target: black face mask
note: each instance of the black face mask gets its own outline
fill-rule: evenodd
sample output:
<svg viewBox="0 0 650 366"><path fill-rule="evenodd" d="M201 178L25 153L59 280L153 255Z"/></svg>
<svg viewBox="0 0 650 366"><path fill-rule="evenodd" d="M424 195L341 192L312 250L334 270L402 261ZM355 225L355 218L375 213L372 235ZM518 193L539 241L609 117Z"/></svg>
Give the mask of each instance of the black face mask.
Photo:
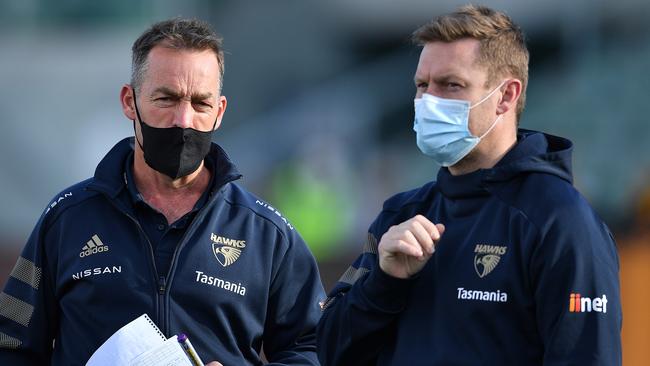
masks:
<svg viewBox="0 0 650 366"><path fill-rule="evenodd" d="M148 125L144 122L139 113L136 101L135 90L133 90L134 103L143 138L143 144L135 137L143 151L146 163L153 169L168 176L174 180L192 173L197 170L203 160L210 150L212 133L216 125L217 119L210 131L201 131L190 128L171 127L167 128L155 128Z"/></svg>

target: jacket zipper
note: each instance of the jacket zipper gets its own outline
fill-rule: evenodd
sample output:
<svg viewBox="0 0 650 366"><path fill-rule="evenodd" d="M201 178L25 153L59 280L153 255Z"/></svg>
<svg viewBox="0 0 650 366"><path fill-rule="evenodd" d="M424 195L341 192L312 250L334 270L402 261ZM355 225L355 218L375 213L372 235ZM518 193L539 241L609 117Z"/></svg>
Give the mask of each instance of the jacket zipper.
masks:
<svg viewBox="0 0 650 366"><path fill-rule="evenodd" d="M167 290L165 276L159 276L155 261L155 258L151 242L139 222L131 215L119 207L111 198L107 200L117 209L134 222L140 233L146 240L149 251L150 258L154 273L153 276L154 282L157 286L156 307L157 313L155 316L156 322L163 334L167 334L166 324L164 321L164 315L166 312L164 308L164 295Z"/></svg>
<svg viewBox="0 0 650 366"><path fill-rule="evenodd" d="M197 214L174 251L170 268L167 274L167 278L159 274L156 266L154 253L152 244L146 233L138 221L134 217L123 210L115 203L111 200L109 200L116 208L134 222L141 234L145 237L149 250L150 258L154 272L154 282L157 288L157 294L156 298L157 306L156 322L163 334L168 335L167 313L165 304L165 300L171 281L179 252L185 245L189 238L195 230L196 222L200 221L205 215L209 206L214 202L210 199L202 209Z"/></svg>
<svg viewBox="0 0 650 366"><path fill-rule="evenodd" d="M177 258L180 252L184 247L196 230L197 222L201 222L209 209L214 203L213 197L215 194L211 193L209 197L208 201L199 211L193 219L176 247L172 256L170 267L167 274L167 282L162 285L170 287L173 280L176 267ZM164 276L160 278L164 280Z"/></svg>
<svg viewBox="0 0 650 366"><path fill-rule="evenodd" d="M208 208L213 203L210 199L203 208L199 211L179 242L175 249L172 257L171 264L166 277L158 272L155 261L155 256L151 242L146 233L138 221L131 215L123 211L122 212L134 222L145 238L148 246L151 262L153 266L155 282L157 285L157 307L156 322L163 334L168 335L169 327L167 320L167 311L165 299L168 293L168 289L171 285L172 280L179 252L184 246L195 230L196 222L200 222L203 218Z"/></svg>
<svg viewBox="0 0 650 366"><path fill-rule="evenodd" d="M138 221L128 213L124 212L124 214L134 222L138 228L141 234L146 240L148 246L150 258L154 272L154 281L157 285L157 294L156 299L157 307L156 322L163 334L167 334L165 318L166 311L165 306L164 297L167 289L165 277L160 275L157 269L155 261L155 256L151 242L146 233Z"/></svg>
<svg viewBox="0 0 650 366"><path fill-rule="evenodd" d="M165 294L166 286L166 280L164 276L159 276L158 287L158 291L159 295L163 295Z"/></svg>
<svg viewBox="0 0 650 366"><path fill-rule="evenodd" d="M159 327L163 334L168 335L167 313L165 305L165 298L168 293L168 289L171 285L173 278L173 274L175 270L178 254L184 246L195 230L196 222L200 222L204 217L209 208L214 204L215 196L221 193L221 188L210 193L209 199L197 214L193 220L174 251L170 267L167 274L167 278L159 275L155 261L155 256L151 242L138 220L121 208L111 199L107 199L113 206L134 222L141 234L145 237L149 250L150 258L154 272L154 281L157 285L157 294L156 298L157 308L156 320ZM220 186L221 187L236 179L230 179L223 182Z"/></svg>

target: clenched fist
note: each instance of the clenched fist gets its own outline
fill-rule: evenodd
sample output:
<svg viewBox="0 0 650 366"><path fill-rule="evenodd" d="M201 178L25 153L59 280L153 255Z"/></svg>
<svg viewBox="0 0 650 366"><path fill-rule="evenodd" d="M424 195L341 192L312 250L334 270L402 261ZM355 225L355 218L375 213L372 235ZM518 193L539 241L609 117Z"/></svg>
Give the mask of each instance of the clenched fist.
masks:
<svg viewBox="0 0 650 366"><path fill-rule="evenodd" d="M428 261L435 250L435 245L440 239L445 229L444 224L434 224L425 217L421 215L417 215L412 218L398 225L392 226L381 238L378 248L380 268L387 274L394 277L405 279L410 277L419 272Z"/></svg>

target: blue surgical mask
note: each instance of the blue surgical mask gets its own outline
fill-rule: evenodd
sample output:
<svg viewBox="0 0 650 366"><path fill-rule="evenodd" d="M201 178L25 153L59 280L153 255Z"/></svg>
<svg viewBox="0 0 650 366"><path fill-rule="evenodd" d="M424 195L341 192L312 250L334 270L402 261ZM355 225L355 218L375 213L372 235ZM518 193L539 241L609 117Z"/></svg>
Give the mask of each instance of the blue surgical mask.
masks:
<svg viewBox="0 0 650 366"><path fill-rule="evenodd" d="M422 152L440 165L446 167L454 165L467 155L496 125L502 115L496 118L489 129L479 137L470 134L468 123L470 110L484 102L506 82L504 81L476 104L471 105L469 101L461 100L440 98L429 94L423 94L422 98L418 98L414 100L415 111L414 130L416 134L417 145Z"/></svg>

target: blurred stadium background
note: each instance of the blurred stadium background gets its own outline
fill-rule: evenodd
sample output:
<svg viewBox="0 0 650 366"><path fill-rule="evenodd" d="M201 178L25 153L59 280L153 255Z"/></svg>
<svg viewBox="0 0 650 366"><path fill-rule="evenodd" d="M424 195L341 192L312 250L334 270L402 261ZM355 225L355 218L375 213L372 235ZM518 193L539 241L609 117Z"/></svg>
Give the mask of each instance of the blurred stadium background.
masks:
<svg viewBox="0 0 650 366"><path fill-rule="evenodd" d="M0 0L0 108L2 119L0 153L0 285L4 284L21 248L48 201L62 189L93 174L96 163L117 140L132 134L132 123L121 114L118 97L120 87L130 79L130 44L151 22L174 16L197 17L210 22L224 38L227 53L224 92L229 101L224 123L213 139L224 147L244 174L243 184L282 211L301 232L319 260L324 282L328 290L362 247L366 229L388 196L420 185L435 176L438 167L417 151L412 130L414 88L411 81L420 51L408 43L411 31L438 14L452 10L465 2L448 0L430 1L353 0L297 1L120 0L97 2L76 0ZM574 168L576 185L613 230L619 245L624 313L624 365L645 365L650 354L650 286L650 124L645 119L650 113L650 75L646 69L650 63L650 2L645 0L495 1L483 3L509 13L526 31L532 58L527 108L520 125L568 137L575 142Z"/></svg>

